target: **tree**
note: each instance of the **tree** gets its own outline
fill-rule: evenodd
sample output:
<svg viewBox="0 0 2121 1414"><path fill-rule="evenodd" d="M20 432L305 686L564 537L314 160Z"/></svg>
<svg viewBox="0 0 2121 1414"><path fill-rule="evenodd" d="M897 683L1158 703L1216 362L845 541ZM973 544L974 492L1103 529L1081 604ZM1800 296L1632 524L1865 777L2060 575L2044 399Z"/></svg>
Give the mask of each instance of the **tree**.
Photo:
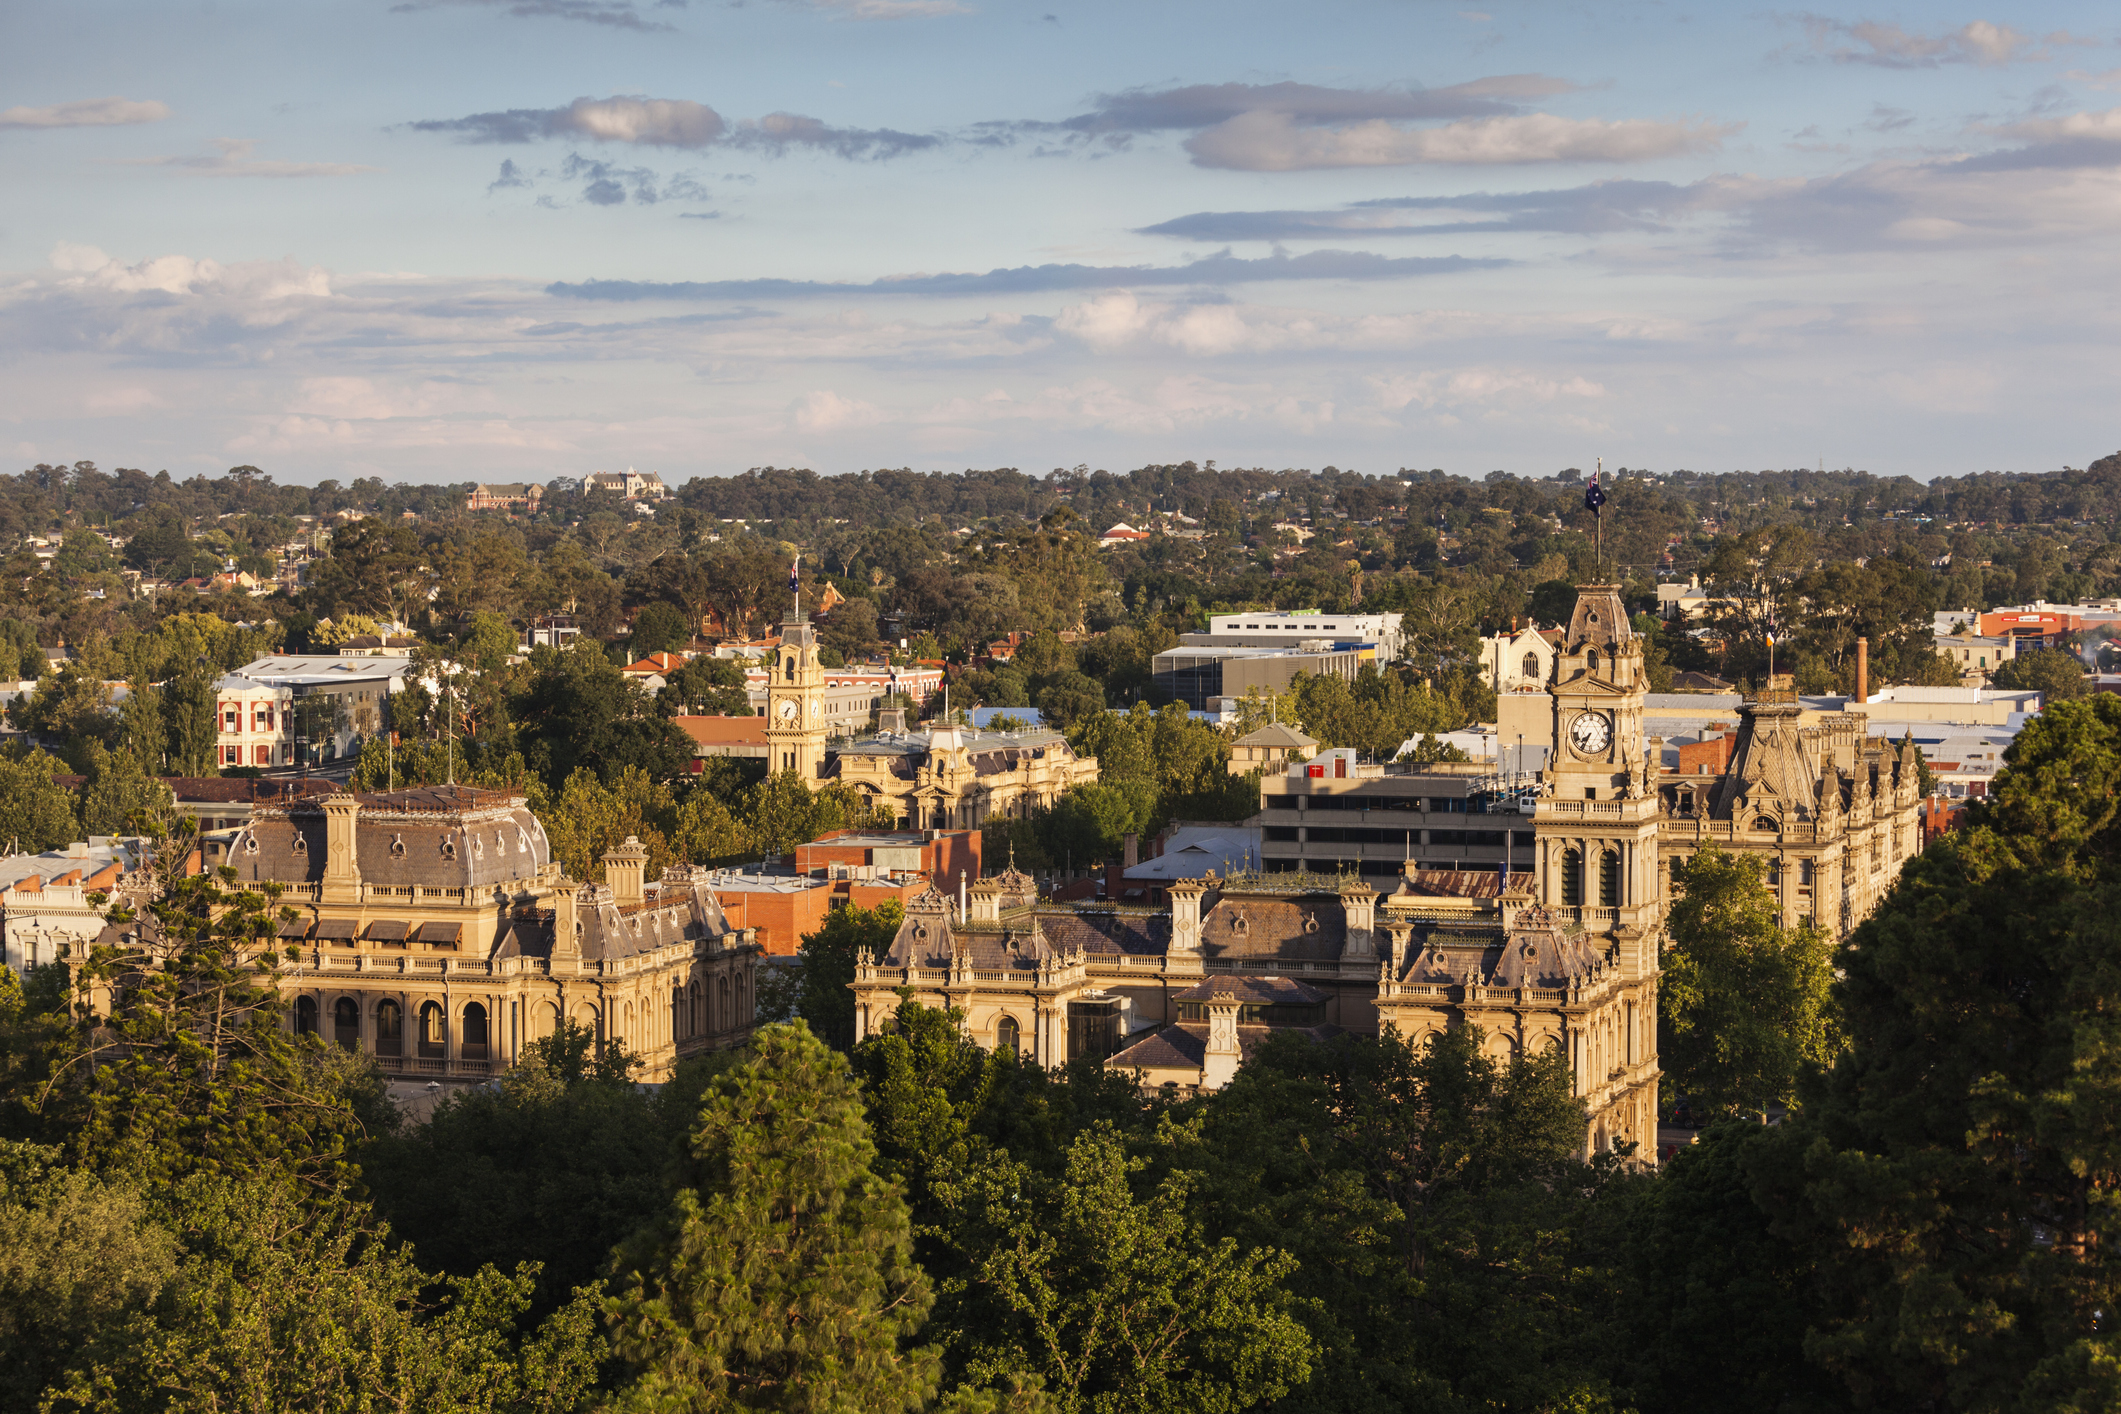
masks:
<svg viewBox="0 0 2121 1414"><path fill-rule="evenodd" d="M532 786L531 806L547 830L553 856L573 879L601 880L603 854L632 836L648 849L649 878L677 860L668 835L678 813L669 788L636 767L620 769L608 786L586 767L575 771L556 795L550 795L540 786Z"/></svg>
<svg viewBox="0 0 2121 1414"><path fill-rule="evenodd" d="M116 742L121 724L111 709L111 692L98 675L79 662L62 663L57 672L40 680L32 694L10 705L9 713L17 728L62 741L70 757L79 756L90 742L106 747Z"/></svg>
<svg viewBox="0 0 2121 1414"><path fill-rule="evenodd" d="M1272 1403L1308 1378L1315 1349L1282 1285L1296 1264L1273 1246L1241 1247L1233 1238L1209 1239L1189 1210L1196 1177L1180 1171L1150 1183L1146 1159L1130 1159L1117 1129L1100 1123L1070 1141L1059 1174L998 1156L971 1169L949 1189L957 1210L952 1238L970 1269L968 1300L952 1324L964 1373L979 1384L1027 1373L1038 1375L1055 1408L1065 1414L1150 1414L1169 1409L1237 1411Z"/></svg>
<svg viewBox="0 0 2121 1414"><path fill-rule="evenodd" d="M655 601L643 606L634 617L628 649L638 660L659 652L674 651L685 646L694 636L694 626L681 609L667 602Z"/></svg>
<svg viewBox="0 0 2121 1414"><path fill-rule="evenodd" d="M90 752L88 776L80 798L82 832L89 835L163 835L175 806L174 796L164 782L147 774L133 752L123 747L105 753L99 746Z"/></svg>
<svg viewBox="0 0 2121 1414"><path fill-rule="evenodd" d="M1677 891L1668 915L1664 974L1659 988L1660 1060L1673 1086L1706 1111L1759 1113L1793 1104L1805 1068L1832 1064L1843 1040L1832 995L1837 950L1830 939L1807 919L1790 929L1780 924L1778 902L1764 884L1764 866L1758 859L1729 855L1711 846L1699 851L1676 876Z"/></svg>
<svg viewBox="0 0 2121 1414"><path fill-rule="evenodd" d="M438 1280L415 1265L410 1250L378 1240L365 1207L336 1192L306 1203L269 1178L196 1178L181 1184L169 1205L187 1251L147 1312L98 1331L81 1364L57 1384L55 1407L111 1414L144 1409L471 1409L510 1414L566 1414L590 1388L604 1350L593 1329L594 1306L585 1293L535 1330L516 1329L530 1302L533 1269L506 1275L489 1266L467 1279Z"/></svg>
<svg viewBox="0 0 2121 1414"><path fill-rule="evenodd" d="M590 769L607 782L630 765L656 780L666 780L684 771L692 756L690 739L666 718L653 711L643 690L624 676L586 636L565 651L540 648L531 655L531 674L523 691L510 704L528 764L556 791L579 769Z"/></svg>
<svg viewBox="0 0 2121 1414"><path fill-rule="evenodd" d="M178 776L201 777L217 774L218 724L213 679L201 668L189 665L166 686L163 695L163 724L167 734L168 769Z"/></svg>
<svg viewBox="0 0 2121 1414"><path fill-rule="evenodd" d="M73 1031L47 1082L30 1099L31 1111L46 1133L63 1137L75 1160L98 1170L130 1173L160 1188L195 1174L272 1178L312 1193L330 1189L346 1177L354 1144L392 1117L379 1075L284 1029L276 935L280 921L261 892L225 890L234 870L176 878L164 867L165 886L143 917L117 909L117 941L97 943L79 963ZM105 997L110 1011L98 1016L93 1005Z"/></svg>
<svg viewBox="0 0 2121 1414"><path fill-rule="evenodd" d="M666 714L737 716L752 715L743 671L735 661L702 655L690 660L665 677L665 686L657 695L657 707Z"/></svg>
<svg viewBox="0 0 2121 1414"><path fill-rule="evenodd" d="M1395 1031L1315 1041L1300 1032L1274 1032L1204 1109L1195 1133L1174 1132L1174 1162L1198 1176L1197 1207L1210 1232L1233 1235L1244 1250L1282 1249L1297 1259L1286 1283L1319 1350L1313 1380L1291 1403L1310 1410L1624 1408L1609 1386L1625 1363L1612 1361L1607 1335L1613 1280L1599 1239L1605 1198L1626 1176L1612 1157L1584 1162L1585 1113L1559 1051L1495 1060L1479 1027L1461 1026L1413 1044Z"/></svg>
<svg viewBox="0 0 2121 1414"><path fill-rule="evenodd" d="M487 1263L537 1265L537 1309L556 1310L573 1289L595 1284L612 1250L670 1198L665 1171L692 1115L676 1114L633 1082L629 1071L639 1064L614 1044L597 1050L594 1033L568 1021L559 1035L533 1042L499 1086L459 1090L437 1107L429 1121L383 1137L362 1155L362 1173L380 1212L428 1263L449 1274L469 1278Z"/></svg>
<svg viewBox="0 0 2121 1414"><path fill-rule="evenodd" d="M2042 707L2086 696L2089 691L2083 666L2074 654L2060 649L2036 649L2018 655L2000 665L1991 675L1992 686L2008 690L2035 690L2042 693Z"/></svg>
<svg viewBox="0 0 2121 1414"><path fill-rule="evenodd" d="M2121 913L2121 700L2102 695L2050 707L2021 731L1987 800L1970 807L1967 825L1920 854L1842 954L1841 1000L1851 1045L1751 1172L1757 1198L1810 1265L1807 1354L1875 1408L2112 1408L2121 1392L2104 1315L2121 1296L2120 1129L2112 1121L2121 1057L2111 999L2121 987L2115 920Z"/></svg>
<svg viewBox="0 0 2121 1414"><path fill-rule="evenodd" d="M848 1050L854 1045L854 1000L848 986L853 980L857 955L865 952L879 959L887 952L904 918L903 906L895 899L887 899L871 910L848 907L830 910L820 931L802 937L801 991L797 1011L815 1036L835 1049Z"/></svg>
<svg viewBox="0 0 2121 1414"><path fill-rule="evenodd" d="M20 760L0 754L0 821L11 851L37 853L63 846L78 837L71 793L52 779L62 764L42 752L33 752Z"/></svg>
<svg viewBox="0 0 2121 1414"><path fill-rule="evenodd" d="M624 1248L607 1308L628 1377L607 1407L616 1410L920 1410L937 1390L939 1361L934 1349L910 1345L933 1303L927 1280L912 1261L908 1213L896 1187L873 1172L875 1154L848 1064L798 1024L765 1028L755 1036L753 1060L716 1078L705 1095L679 1190L668 1214Z"/></svg>

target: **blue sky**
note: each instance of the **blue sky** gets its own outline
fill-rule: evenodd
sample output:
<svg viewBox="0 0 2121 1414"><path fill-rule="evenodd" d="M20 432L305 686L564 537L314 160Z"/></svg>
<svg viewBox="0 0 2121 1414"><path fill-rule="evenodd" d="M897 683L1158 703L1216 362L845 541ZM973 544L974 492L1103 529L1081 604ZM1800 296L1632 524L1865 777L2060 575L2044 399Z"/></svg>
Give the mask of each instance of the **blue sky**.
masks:
<svg viewBox="0 0 2121 1414"><path fill-rule="evenodd" d="M535 479L631 464L679 479L752 467L1132 466L1163 461L1543 474L1592 460L1658 470L1850 465L1913 477L2077 465L2121 447L2116 349L2121 160L2121 26L2110 7L1776 11L1660 4L996 3L991 0L366 0L362 3L85 4L13 4L0 19L1 444L21 463L83 459L188 474L252 462L282 479Z"/></svg>

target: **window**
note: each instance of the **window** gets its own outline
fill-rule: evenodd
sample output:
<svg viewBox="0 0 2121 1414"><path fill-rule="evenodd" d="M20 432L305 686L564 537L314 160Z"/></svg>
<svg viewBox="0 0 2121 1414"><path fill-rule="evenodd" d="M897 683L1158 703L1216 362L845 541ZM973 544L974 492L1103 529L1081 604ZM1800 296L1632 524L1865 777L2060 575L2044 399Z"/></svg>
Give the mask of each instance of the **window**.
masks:
<svg viewBox="0 0 2121 1414"><path fill-rule="evenodd" d="M1814 864L1810 861L1801 861L1799 865L1799 883L1801 887L1811 887L1814 881Z"/></svg>
<svg viewBox="0 0 2121 1414"><path fill-rule="evenodd" d="M1753 829L1760 832L1773 833L1777 832L1777 825L1773 818L1766 816L1759 816L1753 823Z"/></svg>
<svg viewBox="0 0 2121 1414"><path fill-rule="evenodd" d="M430 1001L422 1004L419 1012L418 1053L420 1059L442 1059L446 1054L446 1016L440 1004Z"/></svg>
<svg viewBox="0 0 2121 1414"><path fill-rule="evenodd" d="M995 1031L995 1050L1000 1051L1017 1052L1020 1048L1020 1032L1019 1025L1015 1019L1005 1015L997 1021Z"/></svg>
<svg viewBox="0 0 2121 1414"><path fill-rule="evenodd" d="M1590 649L1587 654L1587 670L1595 673L1599 668L1599 656L1596 649Z"/></svg>
<svg viewBox="0 0 2121 1414"><path fill-rule="evenodd" d="M1574 848L1564 850L1562 861L1562 883L1563 903L1567 906L1581 906L1583 902L1583 856Z"/></svg>
<svg viewBox="0 0 2121 1414"><path fill-rule="evenodd" d="M1609 850L1602 853L1600 864L1599 887L1600 905L1604 907L1617 907L1620 902L1620 860L1617 852Z"/></svg>
<svg viewBox="0 0 2121 1414"><path fill-rule="evenodd" d="M1540 675L1538 658L1536 654L1527 652L1523 658L1521 668L1521 676L1528 679L1537 679Z"/></svg>
<svg viewBox="0 0 2121 1414"><path fill-rule="evenodd" d="M461 1054L468 1059L478 1060L487 1058L488 1036L488 1015L482 1004L474 1002L467 1005L463 1012L462 1023Z"/></svg>
<svg viewBox="0 0 2121 1414"><path fill-rule="evenodd" d="M375 1049L377 1055L395 1057L402 1055L402 1015L399 1005L394 1001L386 999L378 1003L375 1013L376 1028Z"/></svg>
<svg viewBox="0 0 2121 1414"><path fill-rule="evenodd" d="M358 1050L359 1038L359 1005L351 998L342 997L336 1002L333 1013L334 1025L334 1040L341 1047L350 1050Z"/></svg>
<svg viewBox="0 0 2121 1414"><path fill-rule="evenodd" d="M318 1031L318 1005L315 997L303 996L297 999L294 1018L295 1031L299 1035L316 1035Z"/></svg>

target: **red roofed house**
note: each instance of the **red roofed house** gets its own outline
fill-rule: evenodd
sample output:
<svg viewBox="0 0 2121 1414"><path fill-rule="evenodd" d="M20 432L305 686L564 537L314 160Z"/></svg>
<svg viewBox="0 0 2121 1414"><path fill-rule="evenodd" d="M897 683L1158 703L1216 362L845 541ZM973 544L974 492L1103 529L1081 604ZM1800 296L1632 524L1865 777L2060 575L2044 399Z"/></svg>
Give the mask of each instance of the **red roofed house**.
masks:
<svg viewBox="0 0 2121 1414"><path fill-rule="evenodd" d="M767 719L758 715L736 716L681 716L674 717L675 724L691 738L694 744L694 758L691 768L694 774L702 772L704 759L713 756L766 760L770 755L766 733Z"/></svg>

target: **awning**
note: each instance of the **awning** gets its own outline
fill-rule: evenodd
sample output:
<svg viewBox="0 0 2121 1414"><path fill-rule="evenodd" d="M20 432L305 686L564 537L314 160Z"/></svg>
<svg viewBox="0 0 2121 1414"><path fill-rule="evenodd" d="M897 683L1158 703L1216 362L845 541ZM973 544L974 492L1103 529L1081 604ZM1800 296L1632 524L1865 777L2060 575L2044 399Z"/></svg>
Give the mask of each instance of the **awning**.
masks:
<svg viewBox="0 0 2121 1414"><path fill-rule="evenodd" d="M454 945L459 939L462 929L462 924L447 922L430 922L421 925L416 936L420 943L434 945Z"/></svg>
<svg viewBox="0 0 2121 1414"><path fill-rule="evenodd" d="M303 939L308 937L312 924L311 919L299 918L294 920L282 921L277 936L283 939Z"/></svg>
<svg viewBox="0 0 2121 1414"><path fill-rule="evenodd" d="M323 919L317 923L314 936L317 940L352 941L358 934L358 924L356 920L348 919Z"/></svg>
<svg viewBox="0 0 2121 1414"><path fill-rule="evenodd" d="M409 925L402 921L384 920L371 923L368 928L366 936L370 941L393 942L402 942L407 936Z"/></svg>

